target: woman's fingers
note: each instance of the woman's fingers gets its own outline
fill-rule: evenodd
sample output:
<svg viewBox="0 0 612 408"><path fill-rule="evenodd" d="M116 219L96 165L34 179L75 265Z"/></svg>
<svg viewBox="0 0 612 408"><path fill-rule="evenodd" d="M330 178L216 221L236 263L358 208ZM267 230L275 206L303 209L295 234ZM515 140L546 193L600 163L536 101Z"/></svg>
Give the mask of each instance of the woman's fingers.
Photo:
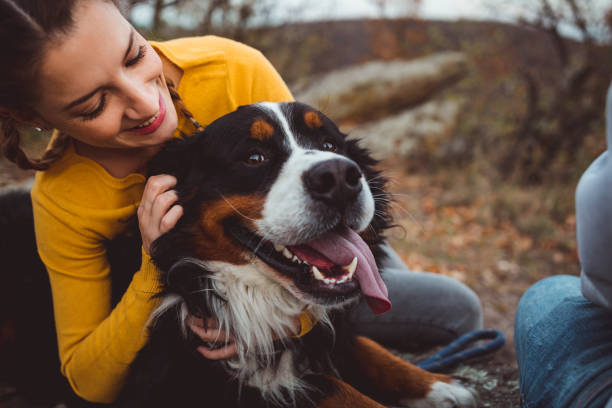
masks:
<svg viewBox="0 0 612 408"><path fill-rule="evenodd" d="M220 326L219 325L217 320L213 318L206 318L205 322L204 319L190 315L189 315L187 319L187 324L191 326L191 325L203 328L205 327L209 329L216 329Z"/></svg>
<svg viewBox="0 0 612 408"><path fill-rule="evenodd" d="M174 205L162 218L160 224L160 235L164 234L173 228L183 214L183 207L179 205Z"/></svg>
<svg viewBox="0 0 612 408"><path fill-rule="evenodd" d="M177 181L175 177L170 175L156 175L149 178L146 182L142 197L140 206L145 214L142 215L150 215L153 208L153 204L157 197L171 188L175 186Z"/></svg>
<svg viewBox="0 0 612 408"><path fill-rule="evenodd" d="M189 326L193 332L205 342L229 342L233 341L233 337L220 330L216 327L210 327L205 328L199 325L188 323Z"/></svg>
<svg viewBox="0 0 612 408"><path fill-rule="evenodd" d="M203 345L198 347L197 351L205 357L209 359L216 360L229 358L235 356L237 352L236 346L231 335L227 335L224 331L219 330L218 323L215 319L209 318L204 323L204 320L190 316L187 321L188 324L192 331L204 342L228 342L223 347L212 349Z"/></svg>
<svg viewBox="0 0 612 408"><path fill-rule="evenodd" d="M207 348L204 346L199 346L197 349L198 352L208 359L214 360L225 359L235 356L237 353L237 351L235 343L230 343L225 346L221 348L212 350Z"/></svg>
<svg viewBox="0 0 612 408"><path fill-rule="evenodd" d="M146 252L149 253L151 243L174 227L176 223L183 213L183 208L175 204L178 199L176 191L170 189L175 186L177 181L174 176L166 175L157 175L149 178L146 183L138 210L139 225L143 243Z"/></svg>

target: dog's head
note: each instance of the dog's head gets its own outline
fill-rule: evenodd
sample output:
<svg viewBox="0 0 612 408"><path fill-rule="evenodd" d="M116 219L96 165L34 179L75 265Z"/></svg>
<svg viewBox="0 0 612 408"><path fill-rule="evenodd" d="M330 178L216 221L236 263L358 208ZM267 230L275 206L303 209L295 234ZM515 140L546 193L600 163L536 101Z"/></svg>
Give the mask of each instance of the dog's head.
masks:
<svg viewBox="0 0 612 408"><path fill-rule="evenodd" d="M197 265L211 274L216 282L216 291L223 295L223 288L235 281L250 282L256 286L263 282L281 287L305 304L336 308L355 300L363 291L375 312L385 311L389 306L384 285L380 279L372 252L381 242L380 232L388 225L383 177L371 167L376 163L354 140L347 140L334 123L321 113L306 105L298 103L261 103L242 107L210 124L205 131L181 141L173 141L150 163L150 174L172 174L179 180L176 188L185 212L176 227L155 242L152 257L164 272L170 271L178 265ZM192 293L205 290L200 271L193 271L189 288L173 288L172 276L166 276L167 290Z"/></svg>

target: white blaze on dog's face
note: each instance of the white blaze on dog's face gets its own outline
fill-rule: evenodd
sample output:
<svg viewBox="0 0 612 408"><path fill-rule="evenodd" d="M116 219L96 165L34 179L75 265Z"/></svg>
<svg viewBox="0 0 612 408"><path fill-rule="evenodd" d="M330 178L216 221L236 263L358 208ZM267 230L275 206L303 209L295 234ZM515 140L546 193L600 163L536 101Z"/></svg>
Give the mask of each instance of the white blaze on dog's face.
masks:
<svg viewBox="0 0 612 408"><path fill-rule="evenodd" d="M289 157L282 167L278 177L267 195L261 219L257 223L258 233L267 240L281 245L295 245L314 239L338 224L343 223L349 228L357 232L363 231L371 222L374 212L374 201L367 182L356 163L344 156L335 152L338 141L330 138L315 146L312 140L296 132L288 119L293 114L290 110L291 105L282 105L270 103L258 104L281 129L285 147L289 153ZM313 128L323 128L323 123L318 113L313 111L306 111L303 119L307 126ZM310 179L312 184L320 183L314 189L308 185ZM342 200L350 200L350 203L340 202ZM341 189L348 191L337 191Z"/></svg>

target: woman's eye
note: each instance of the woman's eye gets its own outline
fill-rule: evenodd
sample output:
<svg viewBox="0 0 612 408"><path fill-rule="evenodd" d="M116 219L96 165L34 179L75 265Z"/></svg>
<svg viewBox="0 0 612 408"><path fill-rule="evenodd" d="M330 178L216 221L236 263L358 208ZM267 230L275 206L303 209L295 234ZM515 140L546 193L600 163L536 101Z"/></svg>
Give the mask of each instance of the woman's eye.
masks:
<svg viewBox="0 0 612 408"><path fill-rule="evenodd" d="M265 156L261 153L254 153L250 154L246 161L247 164L252 165L256 165L264 163L267 160Z"/></svg>
<svg viewBox="0 0 612 408"><path fill-rule="evenodd" d="M335 152L337 149L336 145L330 142L324 142L321 147L323 148L321 149L328 151Z"/></svg>
<svg viewBox="0 0 612 408"><path fill-rule="evenodd" d="M146 52L146 47L143 45L138 48L138 53L136 56L125 63L125 66L128 67L132 66L138 63L144 56Z"/></svg>
<svg viewBox="0 0 612 408"><path fill-rule="evenodd" d="M89 112L82 113L81 116L85 121L92 120L94 119L100 115L104 109L106 104L106 93L102 94L100 102L97 107L93 110Z"/></svg>

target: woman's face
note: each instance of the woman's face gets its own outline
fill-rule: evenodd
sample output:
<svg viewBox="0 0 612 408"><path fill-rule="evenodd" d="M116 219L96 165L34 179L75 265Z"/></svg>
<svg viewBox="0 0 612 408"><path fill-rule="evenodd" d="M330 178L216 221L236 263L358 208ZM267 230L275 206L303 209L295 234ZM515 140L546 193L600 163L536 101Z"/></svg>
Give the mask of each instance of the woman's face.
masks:
<svg viewBox="0 0 612 408"><path fill-rule="evenodd" d="M62 35L49 46L41 64L41 98L34 107L41 121L47 125L61 130L78 140L91 146L109 148L127 148L155 146L171 138L177 124L177 115L164 79L161 60L146 40L135 31L112 3L101 1L81 1L74 11L75 25L66 35Z"/></svg>

